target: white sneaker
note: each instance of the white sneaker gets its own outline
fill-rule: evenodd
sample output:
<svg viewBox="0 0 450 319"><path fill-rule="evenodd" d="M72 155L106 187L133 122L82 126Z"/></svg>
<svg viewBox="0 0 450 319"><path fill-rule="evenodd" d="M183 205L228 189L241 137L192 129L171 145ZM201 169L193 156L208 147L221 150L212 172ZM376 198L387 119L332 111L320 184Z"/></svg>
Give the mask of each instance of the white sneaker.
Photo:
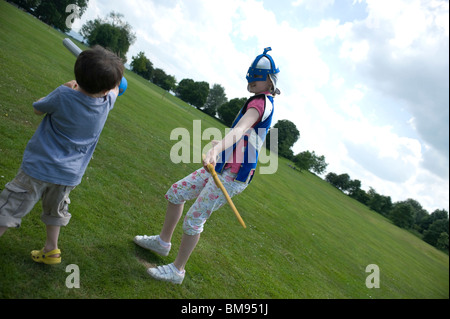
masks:
<svg viewBox="0 0 450 319"><path fill-rule="evenodd" d="M155 279L173 283L176 284L181 284L184 278L185 274L185 272L184 271L182 275L179 272L173 264L172 262L171 264L167 265L159 266L155 268L148 268L147 271L148 274Z"/></svg>
<svg viewBox="0 0 450 319"><path fill-rule="evenodd" d="M171 246L165 247L161 244L159 239L159 235L153 236L149 236L145 235L141 236L139 235L134 237L134 242L138 245L144 248L152 251L162 256L168 256L169 252L170 252Z"/></svg>

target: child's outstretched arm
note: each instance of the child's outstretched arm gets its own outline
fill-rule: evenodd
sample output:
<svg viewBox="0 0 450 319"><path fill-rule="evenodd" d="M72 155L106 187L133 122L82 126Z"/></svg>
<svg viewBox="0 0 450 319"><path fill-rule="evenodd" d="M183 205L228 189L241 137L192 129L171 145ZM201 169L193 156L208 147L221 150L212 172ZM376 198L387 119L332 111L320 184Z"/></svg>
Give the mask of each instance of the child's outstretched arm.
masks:
<svg viewBox="0 0 450 319"><path fill-rule="evenodd" d="M242 137L256 122L260 116L259 112L254 108L249 108L236 125L224 138L224 139L214 144L212 148L208 151L203 161L204 168L207 168L207 166L210 162L215 167L217 160L217 156L223 151L227 149L233 145L242 138Z"/></svg>

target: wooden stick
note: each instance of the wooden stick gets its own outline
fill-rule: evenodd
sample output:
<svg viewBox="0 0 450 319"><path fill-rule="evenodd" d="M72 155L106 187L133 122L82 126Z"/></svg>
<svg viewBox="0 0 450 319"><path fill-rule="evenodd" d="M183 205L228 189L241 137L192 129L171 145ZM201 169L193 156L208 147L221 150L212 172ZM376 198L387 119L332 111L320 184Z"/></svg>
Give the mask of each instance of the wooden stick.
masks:
<svg viewBox="0 0 450 319"><path fill-rule="evenodd" d="M243 228L247 228L244 222L236 208L228 193L218 177L213 165L210 162L207 166L217 186L220 188L224 195L227 201L231 207L235 215L240 223L243 227ZM203 155L203 160L205 157L205 155Z"/></svg>

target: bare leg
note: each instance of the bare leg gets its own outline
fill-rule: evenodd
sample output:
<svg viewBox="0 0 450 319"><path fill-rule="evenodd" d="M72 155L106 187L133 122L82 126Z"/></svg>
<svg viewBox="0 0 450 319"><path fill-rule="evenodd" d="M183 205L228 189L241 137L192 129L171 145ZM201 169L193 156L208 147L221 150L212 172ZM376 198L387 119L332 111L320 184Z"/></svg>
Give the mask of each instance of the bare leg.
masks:
<svg viewBox="0 0 450 319"><path fill-rule="evenodd" d="M190 256L197 244L199 240L200 236L200 234L192 235L183 234L183 235L179 251L177 256L174 262L175 267L179 268L178 269L178 270L183 271L186 264Z"/></svg>
<svg viewBox="0 0 450 319"><path fill-rule="evenodd" d="M47 225L46 227L47 235L46 242L43 250L44 252L48 252L55 249L58 249L58 241L60 230L60 226L55 226ZM57 255L53 255L50 257L58 257L61 255L59 254L55 254Z"/></svg>
<svg viewBox="0 0 450 319"><path fill-rule="evenodd" d="M3 226L0 226L0 237L3 235L8 228Z"/></svg>
<svg viewBox="0 0 450 319"><path fill-rule="evenodd" d="M160 234L160 238L165 242L170 243L171 241L172 235L177 224L183 212L184 204L185 203L179 204L173 204L169 202L167 207L165 220L164 223L163 227Z"/></svg>

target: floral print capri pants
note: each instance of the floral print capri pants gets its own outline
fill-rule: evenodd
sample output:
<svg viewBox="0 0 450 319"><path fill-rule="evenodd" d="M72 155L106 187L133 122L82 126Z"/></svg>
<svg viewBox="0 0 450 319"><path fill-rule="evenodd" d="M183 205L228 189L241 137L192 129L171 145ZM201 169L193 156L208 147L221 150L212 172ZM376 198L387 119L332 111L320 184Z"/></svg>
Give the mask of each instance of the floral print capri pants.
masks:
<svg viewBox="0 0 450 319"><path fill-rule="evenodd" d="M195 203L191 206L185 217L183 224L183 230L186 235L195 235L203 232L203 226L213 211L217 210L226 203L226 199L221 190L217 187L211 174L202 167L181 180L173 184L164 197L172 204L181 204L189 200L196 199ZM246 188L248 184L235 181L236 173L231 173L229 169L225 169L222 174L217 174L220 180L231 197L240 193Z"/></svg>

